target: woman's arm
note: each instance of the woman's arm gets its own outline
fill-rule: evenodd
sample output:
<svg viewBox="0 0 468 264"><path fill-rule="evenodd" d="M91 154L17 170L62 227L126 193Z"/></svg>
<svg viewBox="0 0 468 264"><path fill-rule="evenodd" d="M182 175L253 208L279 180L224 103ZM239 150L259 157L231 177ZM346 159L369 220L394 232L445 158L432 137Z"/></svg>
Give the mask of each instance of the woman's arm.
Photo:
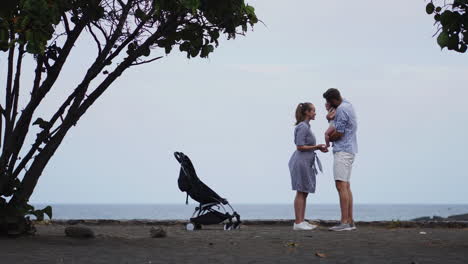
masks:
<svg viewBox="0 0 468 264"><path fill-rule="evenodd" d="M328 149L327 148L326 145L322 144L318 144L320 145L308 146L307 145L301 146L297 146L297 150L303 152L308 151L312 151L319 150L323 152Z"/></svg>

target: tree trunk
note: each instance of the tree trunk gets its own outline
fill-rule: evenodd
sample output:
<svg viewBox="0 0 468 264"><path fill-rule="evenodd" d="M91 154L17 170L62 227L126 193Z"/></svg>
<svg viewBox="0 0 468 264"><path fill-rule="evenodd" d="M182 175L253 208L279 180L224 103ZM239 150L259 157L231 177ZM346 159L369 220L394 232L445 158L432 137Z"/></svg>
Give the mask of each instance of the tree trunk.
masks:
<svg viewBox="0 0 468 264"><path fill-rule="evenodd" d="M42 174L46 166L60 145L63 139L71 126L63 127L50 141L44 148L35 158L29 169L25 174L19 189L15 193L13 197L9 203L13 205L19 205L28 202L37 184L38 180Z"/></svg>

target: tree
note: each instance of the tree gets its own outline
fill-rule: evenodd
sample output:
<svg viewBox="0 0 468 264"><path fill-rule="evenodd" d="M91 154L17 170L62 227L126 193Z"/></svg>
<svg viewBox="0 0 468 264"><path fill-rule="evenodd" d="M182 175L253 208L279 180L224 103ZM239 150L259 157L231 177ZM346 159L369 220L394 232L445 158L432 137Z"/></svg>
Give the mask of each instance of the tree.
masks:
<svg viewBox="0 0 468 264"><path fill-rule="evenodd" d="M448 3L445 1L439 4L436 4L432 1L426 5L426 11L428 15L434 14L434 19L437 26L437 31L434 36L438 34L437 41L442 50L445 46L448 50L453 50L464 54L467 50L468 40L468 0L455 0Z"/></svg>
<svg viewBox="0 0 468 264"><path fill-rule="evenodd" d="M207 58L219 44L220 35L225 34L229 40L247 32L248 28L258 22L254 9L241 0L3 0L0 12L0 50L4 52L7 62L4 76L6 76L5 103L0 105L0 145L1 149L0 164L0 232L21 234L34 231L28 215L35 215L40 221L46 213L50 218L53 210L49 207L37 211L27 203L44 169L68 132L111 85L118 78L129 68L159 60L163 56L151 56L153 50L163 50L167 55L176 47L187 54L187 58ZM73 89L60 107L50 117L36 116L36 110L43 102L51 90L56 89L55 83L78 40L87 38L96 43L96 56L79 83ZM26 56L32 57L35 64L34 79L33 84L22 84L21 79L23 60ZM19 97L21 88L26 85L30 90L30 98L20 112ZM30 147L26 142L30 133L38 133ZM37 125L36 132L30 132L31 127Z"/></svg>

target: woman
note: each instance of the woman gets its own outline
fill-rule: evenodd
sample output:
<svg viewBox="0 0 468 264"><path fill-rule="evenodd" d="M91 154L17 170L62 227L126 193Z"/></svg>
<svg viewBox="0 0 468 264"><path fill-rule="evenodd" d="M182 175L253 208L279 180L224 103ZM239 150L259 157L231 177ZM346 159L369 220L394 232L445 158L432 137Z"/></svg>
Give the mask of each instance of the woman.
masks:
<svg viewBox="0 0 468 264"><path fill-rule="evenodd" d="M314 193L316 185L316 175L318 172L316 166L316 162L321 172L321 165L314 151L319 150L323 152L329 152L325 144L316 145L316 139L310 128L310 121L315 119L316 114L314 105L310 103L301 103L297 106L296 113L296 125L294 133L294 141L297 149L293 154L289 162L289 166L291 177L292 187L297 193L294 201L295 217L295 222L293 226L293 230L312 230L317 227L305 221L305 217L306 199L309 193Z"/></svg>

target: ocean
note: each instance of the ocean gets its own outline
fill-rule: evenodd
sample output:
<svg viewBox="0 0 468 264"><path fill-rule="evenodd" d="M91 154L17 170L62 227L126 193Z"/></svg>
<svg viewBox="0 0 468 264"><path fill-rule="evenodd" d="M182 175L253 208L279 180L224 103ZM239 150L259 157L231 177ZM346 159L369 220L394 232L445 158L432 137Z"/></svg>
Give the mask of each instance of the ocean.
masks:
<svg viewBox="0 0 468 264"><path fill-rule="evenodd" d="M196 205L192 204L187 205L183 204L50 204L53 208L53 219L108 219L121 220L140 219L163 220L181 220L190 218ZM435 215L445 217L452 215L468 213L468 204L436 204L432 205L428 204L357 204L355 207L355 220L360 221L408 220L419 217ZM292 204L234 204L232 205L241 216L242 219L294 219L294 213ZM306 213L306 219L339 220L339 204L309 204ZM48 204L35 204L36 209L40 209Z"/></svg>

